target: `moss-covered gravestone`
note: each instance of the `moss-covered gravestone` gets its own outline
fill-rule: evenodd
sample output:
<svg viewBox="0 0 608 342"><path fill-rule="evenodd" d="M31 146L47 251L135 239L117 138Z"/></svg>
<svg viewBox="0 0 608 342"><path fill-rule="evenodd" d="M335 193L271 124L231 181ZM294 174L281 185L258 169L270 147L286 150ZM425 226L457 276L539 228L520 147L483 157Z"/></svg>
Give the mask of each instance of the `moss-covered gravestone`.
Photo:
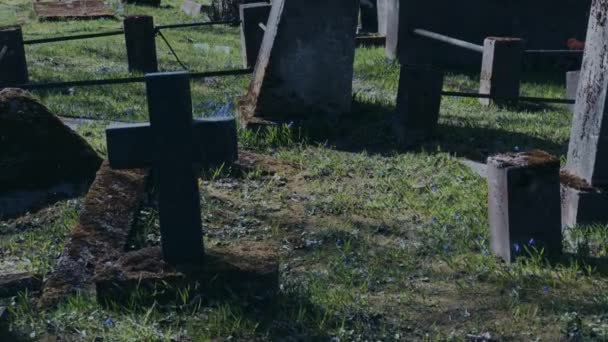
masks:
<svg viewBox="0 0 608 342"><path fill-rule="evenodd" d="M26 92L18 89L8 88L0 91L0 217L9 217L38 208L57 199L80 195L87 191L101 163L101 159L86 141L64 124L42 104Z"/></svg>

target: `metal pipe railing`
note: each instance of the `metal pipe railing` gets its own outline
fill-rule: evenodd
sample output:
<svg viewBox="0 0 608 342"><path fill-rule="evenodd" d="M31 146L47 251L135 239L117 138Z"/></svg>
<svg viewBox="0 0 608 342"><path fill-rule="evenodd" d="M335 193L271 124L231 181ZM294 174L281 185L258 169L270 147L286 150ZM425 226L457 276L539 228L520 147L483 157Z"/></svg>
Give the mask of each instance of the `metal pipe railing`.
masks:
<svg viewBox="0 0 608 342"><path fill-rule="evenodd" d="M444 35L426 30L422 29L414 29L412 32L417 35L439 41L466 49L478 52L483 54L483 46L472 43L462 40Z"/></svg>

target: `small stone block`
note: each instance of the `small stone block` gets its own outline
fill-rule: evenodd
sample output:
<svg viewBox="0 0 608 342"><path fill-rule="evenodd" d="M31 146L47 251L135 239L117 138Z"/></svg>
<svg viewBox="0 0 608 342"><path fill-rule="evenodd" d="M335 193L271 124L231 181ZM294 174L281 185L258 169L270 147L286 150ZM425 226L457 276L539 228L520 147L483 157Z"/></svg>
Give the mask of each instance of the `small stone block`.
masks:
<svg viewBox="0 0 608 342"><path fill-rule="evenodd" d="M17 26L10 27L0 27L0 85L23 84L29 82L28 72L21 27Z"/></svg>
<svg viewBox="0 0 608 342"><path fill-rule="evenodd" d="M580 71L570 71L566 73L566 98L569 99L576 99L580 75ZM571 110L574 110L574 104L569 104L571 105L568 105Z"/></svg>
<svg viewBox="0 0 608 342"><path fill-rule="evenodd" d="M378 30L378 34L385 36L387 33L387 2L390 0L377 0L377 16Z"/></svg>
<svg viewBox="0 0 608 342"><path fill-rule="evenodd" d="M438 122L443 82L443 73L424 67L415 68L407 66L402 66L400 74L394 129L400 144L411 145L432 136L437 126Z"/></svg>
<svg viewBox="0 0 608 342"><path fill-rule="evenodd" d="M246 68L255 66L264 35L265 31L260 27L260 23L265 26L267 23L271 8L271 4L264 2L244 4L239 6L239 10L241 23L241 53L243 60L243 66Z"/></svg>
<svg viewBox="0 0 608 342"><path fill-rule="evenodd" d="M139 5L144 5L148 6L159 7L161 3L161 0L122 0L122 2Z"/></svg>
<svg viewBox="0 0 608 342"><path fill-rule="evenodd" d="M529 245L532 240L536 248L544 248L546 256L553 258L561 255L562 247L559 160L545 152L536 150L522 153L498 155L488 158L488 207L490 230L490 245L492 252L509 262L514 260L518 255L525 255L524 247Z"/></svg>
<svg viewBox="0 0 608 342"><path fill-rule="evenodd" d="M183 12L189 15L197 15L201 14L202 4L189 0L184 0L180 8Z"/></svg>
<svg viewBox="0 0 608 342"><path fill-rule="evenodd" d="M203 297L220 299L229 296L247 297L271 299L279 290L278 252L273 244L258 242L243 242L233 246L207 247L203 264L194 267L176 269L162 260L162 253L159 247L151 247L128 253L115 262L99 265L96 271L95 281L98 301L102 303L110 301L121 302L128 300L134 291L148 290L157 297L150 296L150 300L171 300L177 297L176 289L187 286L194 291L198 290ZM160 287L169 285L168 291L153 291Z"/></svg>
<svg viewBox="0 0 608 342"><path fill-rule="evenodd" d="M480 94L489 94L499 97L516 99L519 95L521 69L524 50L524 43L522 39L516 38L490 37L484 40L482 65L480 79ZM513 100L502 100L480 99L480 103L484 105L489 105L492 101L498 104L503 104L513 102Z"/></svg>
<svg viewBox="0 0 608 342"><path fill-rule="evenodd" d="M42 280L38 277L29 273L17 273L15 274L4 274L0 275L0 298L16 296L19 292L26 291L32 292L33 291L37 291L41 288L42 284Z"/></svg>
<svg viewBox="0 0 608 342"><path fill-rule="evenodd" d="M562 224L563 228L573 227L577 225L583 225L600 224L608 222L608 193L601 189L592 187L587 183L581 179L564 171L561 173L562 217Z"/></svg>

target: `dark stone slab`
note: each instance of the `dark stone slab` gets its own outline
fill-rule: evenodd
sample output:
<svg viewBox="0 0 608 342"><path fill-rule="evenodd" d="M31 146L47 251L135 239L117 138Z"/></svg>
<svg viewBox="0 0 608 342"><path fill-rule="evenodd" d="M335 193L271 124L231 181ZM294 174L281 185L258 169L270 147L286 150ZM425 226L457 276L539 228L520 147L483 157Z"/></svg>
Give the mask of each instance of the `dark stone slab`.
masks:
<svg viewBox="0 0 608 342"><path fill-rule="evenodd" d="M244 4L240 5L239 9L241 24L241 52L244 67L254 67L256 63L258 55L264 36L265 30L259 25L262 24L266 27L271 8L271 4L264 2L257 2L259 3Z"/></svg>
<svg viewBox="0 0 608 342"><path fill-rule="evenodd" d="M484 40L483 55L480 79L480 88L479 93L484 94L488 94L499 97L508 98L517 98L519 95L521 70L524 51L524 41L518 38L509 38L489 37ZM517 102L513 100L509 101L498 99L479 99L481 104L488 105L492 102L499 104L503 104Z"/></svg>
<svg viewBox="0 0 608 342"><path fill-rule="evenodd" d="M29 81L27 64L23 42L21 27L17 26L10 27L0 27L0 85L5 84L23 84Z"/></svg>
<svg viewBox="0 0 608 342"><path fill-rule="evenodd" d="M570 71L566 73L566 98L571 99L576 99L579 82L580 74L580 70L576 71ZM567 106L572 110L574 110L575 104L571 104Z"/></svg>
<svg viewBox="0 0 608 342"><path fill-rule="evenodd" d="M161 3L161 0L122 0L122 2L139 5L150 6L155 7L159 7Z"/></svg>
<svg viewBox="0 0 608 342"><path fill-rule="evenodd" d="M443 82L443 73L429 68L402 66L400 73L399 85L397 99L397 103L393 127L400 144L411 145L419 142L432 136L437 126L438 122Z"/></svg>
<svg viewBox="0 0 608 342"><path fill-rule="evenodd" d="M41 278L30 273L16 273L12 274L0 274L0 298L16 296L20 292L27 291L32 292L37 291L41 288L42 282Z"/></svg>
<svg viewBox="0 0 608 342"><path fill-rule="evenodd" d="M273 4L252 82L247 96L239 100L239 109L243 120L247 121L256 116L278 120L317 115L329 118L335 118L341 114L350 112L352 103L352 80L358 8L358 1L346 0L297 0L293 1L277 0Z"/></svg>
<svg viewBox="0 0 608 342"><path fill-rule="evenodd" d="M123 22L128 62L129 71L152 72L158 71L155 41L156 33L152 16L147 16L142 15L138 16L129 16L125 18Z"/></svg>
<svg viewBox="0 0 608 342"><path fill-rule="evenodd" d="M212 118L196 119L192 121L193 141L192 161L204 168L208 168L224 164L228 165L238 159L237 134L236 121L231 117L216 117ZM140 167L144 165L152 166L157 156L157 148L153 146L152 132L148 123L139 124L115 124L106 129L107 147L110 165L114 168L120 169L134 167Z"/></svg>
<svg viewBox="0 0 608 342"><path fill-rule="evenodd" d="M57 200L81 195L86 192L101 163L101 158L86 141L68 127L47 108L27 92L17 89L8 88L0 91L0 216L7 217L38 209Z"/></svg>
<svg viewBox="0 0 608 342"><path fill-rule="evenodd" d="M95 265L110 260L118 259L123 253L144 192L149 172L143 169L124 171L112 170L106 162L101 167L94 182L85 198L79 221L70 234L68 242L58 261L57 266L45 282L42 296L39 302L40 307L48 307L53 306L77 291L90 291L94 290L92 281Z"/></svg>
<svg viewBox="0 0 608 342"><path fill-rule="evenodd" d="M278 255L277 250L273 244L257 242L241 242L236 245L207 248L204 263L187 268L175 268L163 261L161 250L155 246L128 253L114 262L101 264L96 269L95 281L98 301L102 303L113 302L127 302L135 291L150 293L146 297L149 302L175 300L179 298L177 291L181 288L189 286L192 296L200 294L205 298L220 299L237 296L241 298L271 299L279 290ZM161 288L165 291L157 291Z"/></svg>
<svg viewBox="0 0 608 342"><path fill-rule="evenodd" d="M605 59L608 54L608 26L605 19L608 15L608 10L603 2L595 1L591 11L585 51L580 76L580 84L578 88L569 144L568 157L565 169L570 173L586 182L592 187L604 188L608 187L608 160L606 156L608 152L608 124L604 122L607 110L606 106L608 86L608 66Z"/></svg>
<svg viewBox="0 0 608 342"><path fill-rule="evenodd" d="M492 252L507 261L512 261L519 255L525 255L524 248L533 239L533 245L538 248L544 248L547 257L554 258L561 254L562 248L559 160L543 151L532 151L523 153L499 155L488 158L488 180L489 192L488 209L490 229L490 244Z"/></svg>

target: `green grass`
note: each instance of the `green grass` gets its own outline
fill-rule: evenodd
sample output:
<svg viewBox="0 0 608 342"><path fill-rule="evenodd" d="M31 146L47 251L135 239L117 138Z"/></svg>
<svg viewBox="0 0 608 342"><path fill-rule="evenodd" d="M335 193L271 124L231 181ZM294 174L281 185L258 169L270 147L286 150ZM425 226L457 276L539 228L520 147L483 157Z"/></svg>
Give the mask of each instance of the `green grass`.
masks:
<svg viewBox="0 0 608 342"><path fill-rule="evenodd" d="M24 293L7 301L15 334L33 339L47 334L60 336L67 340L140 341L201 341L218 339L319 340L462 340L487 333L500 340L608 340L608 284L606 267L589 262L589 257L606 258L608 238L607 226L580 227L570 230L564 245L571 256L556 264L547 264L541 252L528 247L527 256L508 266L488 254L487 182L458 162L461 156L482 160L490 153L543 148L565 159L571 113L561 106L482 107L473 99L443 97L438 135L418 148L405 150L394 144L388 118L395 105L399 67L385 58L380 48L363 48L355 54L354 115L338 127L276 126L267 132L239 131L239 147L267 155L277 163L275 176L264 171L263 166L238 176L225 169L211 170L200 186L206 244L228 244L243 240L272 240L281 246L281 292L273 306L227 301L199 304L187 289L170 305L157 303L101 306L87 293L75 296L55 310L38 311L33 303L36 295ZM16 220L0 220L0 269L29 270L44 276L53 268L70 227L74 224L81 199L59 204L51 210ZM25 47L32 81L55 81L128 76L123 37L113 37ZM140 121L147 119L143 85L120 85L34 93L53 111L62 115ZM193 70L200 71L240 67L238 28L220 26L164 32L182 60ZM0 3L0 22L21 23L26 39L116 29L121 25L119 20L39 22L32 16L29 0L7 0ZM250 77L230 77L193 81L192 91L195 114L203 116L234 107L234 97L245 93ZM167 0L161 9L112 3L120 15L152 13L157 24L194 21L179 11L179 0ZM531 96L564 97L561 74L526 74L521 93ZM150 208L131 242L136 247L158 244L157 213ZM446 77L446 90L476 91L478 74L452 71ZM105 154L103 123L80 126L79 131L100 153ZM161 40L156 40L161 71L181 69ZM196 48L194 44L207 44L210 48Z"/></svg>

